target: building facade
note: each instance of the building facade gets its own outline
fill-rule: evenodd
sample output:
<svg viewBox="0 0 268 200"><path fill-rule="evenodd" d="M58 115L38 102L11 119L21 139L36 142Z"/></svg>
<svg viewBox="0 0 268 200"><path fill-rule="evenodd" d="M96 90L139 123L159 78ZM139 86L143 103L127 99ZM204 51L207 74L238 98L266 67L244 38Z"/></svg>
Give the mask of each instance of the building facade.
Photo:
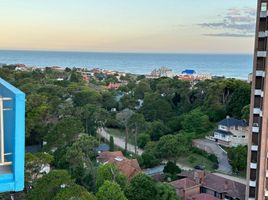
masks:
<svg viewBox="0 0 268 200"><path fill-rule="evenodd" d="M268 27L268 19L267 6L268 0L258 0L256 28L255 48L254 59L254 65L252 79L251 111L250 112L250 135L248 153L248 157L247 180L248 181L246 195L248 200L264 200L268 199L268 146L267 142L268 132L267 126L268 120L268 80L266 77L267 71L267 49Z"/></svg>
<svg viewBox="0 0 268 200"><path fill-rule="evenodd" d="M240 145L247 145L248 143L249 128L247 124L244 120L240 120L232 118L229 118L227 115L227 118L219 122L217 130L214 131L214 135L213 139L219 144L228 147L236 147Z"/></svg>
<svg viewBox="0 0 268 200"><path fill-rule="evenodd" d="M24 167L25 145L25 94L2 79L0 77L0 192L9 192L22 191L24 188Z"/></svg>

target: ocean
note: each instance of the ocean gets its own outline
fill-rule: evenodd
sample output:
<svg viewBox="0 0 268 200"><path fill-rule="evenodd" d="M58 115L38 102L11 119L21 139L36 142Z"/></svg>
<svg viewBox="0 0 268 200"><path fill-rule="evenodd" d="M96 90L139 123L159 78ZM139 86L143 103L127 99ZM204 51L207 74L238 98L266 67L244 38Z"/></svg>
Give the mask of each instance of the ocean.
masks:
<svg viewBox="0 0 268 200"><path fill-rule="evenodd" d="M201 74L202 73L220 76L224 76L230 78L247 79L248 75L252 70L253 56L249 54L171 54L149 53L104 53L82 52L66 52L44 51L22 51L0 50L0 63L5 64L24 64L28 66L46 67L49 66L74 67L99 68L114 70L124 72L138 74L149 74L154 69L162 67L166 67L171 68L174 72L179 74L182 71L186 69L192 69Z"/></svg>

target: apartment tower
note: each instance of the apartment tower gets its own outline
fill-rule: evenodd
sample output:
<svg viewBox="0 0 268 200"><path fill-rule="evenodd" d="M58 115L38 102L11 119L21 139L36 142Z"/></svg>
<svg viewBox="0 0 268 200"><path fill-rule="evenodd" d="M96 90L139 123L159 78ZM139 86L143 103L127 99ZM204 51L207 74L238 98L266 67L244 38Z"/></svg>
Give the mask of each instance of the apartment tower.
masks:
<svg viewBox="0 0 268 200"><path fill-rule="evenodd" d="M246 193L246 199L251 200L268 200L268 78L266 78L268 73L267 47L268 31L268 15L267 8L268 0L258 0L257 14L256 31L253 75L252 82L251 108L250 115L250 126L251 134L249 138L248 158L247 179L248 183Z"/></svg>

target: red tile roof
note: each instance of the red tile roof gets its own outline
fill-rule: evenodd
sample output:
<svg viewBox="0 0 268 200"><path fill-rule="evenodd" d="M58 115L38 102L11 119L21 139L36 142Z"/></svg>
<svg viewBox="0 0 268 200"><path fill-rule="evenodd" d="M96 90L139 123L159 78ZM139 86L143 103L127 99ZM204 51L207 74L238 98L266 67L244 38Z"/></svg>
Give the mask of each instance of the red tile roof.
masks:
<svg viewBox="0 0 268 200"><path fill-rule="evenodd" d="M184 179L177 180L170 183L171 185L177 189L185 189L189 188L200 185L196 183L196 182L189 178L182 178Z"/></svg>
<svg viewBox="0 0 268 200"><path fill-rule="evenodd" d="M128 159L124 157L121 151L116 151L118 152L101 152L97 159L104 163L105 162L113 163L113 164L117 166L120 171L125 175L127 176L128 180L130 180L136 175L141 172L141 169L137 160L135 159Z"/></svg>
<svg viewBox="0 0 268 200"><path fill-rule="evenodd" d="M217 198L209 194L201 193L203 194L197 194L191 197L192 199L190 200L219 200L219 198Z"/></svg>

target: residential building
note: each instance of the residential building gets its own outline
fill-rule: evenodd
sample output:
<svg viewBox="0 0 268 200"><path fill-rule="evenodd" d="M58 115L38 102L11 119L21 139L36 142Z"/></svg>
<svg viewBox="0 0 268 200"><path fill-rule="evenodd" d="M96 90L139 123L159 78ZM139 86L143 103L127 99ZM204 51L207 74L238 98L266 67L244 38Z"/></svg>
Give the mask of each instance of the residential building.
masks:
<svg viewBox="0 0 268 200"><path fill-rule="evenodd" d="M117 151L113 152L104 152L100 153L97 159L98 162L103 164L107 163L111 163L118 167L119 170L127 177L129 181L136 175L141 172L141 169L137 160L138 159L127 159L123 154L121 151Z"/></svg>
<svg viewBox="0 0 268 200"><path fill-rule="evenodd" d="M237 119L231 118L227 116L226 119L223 120L218 123L218 128L214 132L214 140L219 144L228 147L235 147L239 145L248 145L249 128L246 121Z"/></svg>
<svg viewBox="0 0 268 200"><path fill-rule="evenodd" d="M247 185L247 191L246 195L249 200L261 200L268 199L268 139L267 141L268 135L268 83L267 74L268 70L267 65L267 58L268 20L268 11L267 7L268 1L266 0L258 0L257 11L257 19L256 28L254 56L254 61L252 81L251 103L250 112L250 136L248 152Z"/></svg>
<svg viewBox="0 0 268 200"><path fill-rule="evenodd" d="M187 177L185 178L171 182L170 185L174 187L178 196L182 199L180 200L187 200L191 199L192 196L200 194L200 184L195 182L195 181L190 178Z"/></svg>
<svg viewBox="0 0 268 200"><path fill-rule="evenodd" d="M25 94L16 88L0 78L0 192L9 192L22 191L24 188L24 174L25 140Z"/></svg>
<svg viewBox="0 0 268 200"><path fill-rule="evenodd" d="M170 183L170 185L174 187L179 197L183 200L194 200L207 198L213 200L217 199L228 200L245 200L246 185L241 183L230 180L214 174L199 170L193 171L186 171L181 174L182 179L177 180Z"/></svg>

